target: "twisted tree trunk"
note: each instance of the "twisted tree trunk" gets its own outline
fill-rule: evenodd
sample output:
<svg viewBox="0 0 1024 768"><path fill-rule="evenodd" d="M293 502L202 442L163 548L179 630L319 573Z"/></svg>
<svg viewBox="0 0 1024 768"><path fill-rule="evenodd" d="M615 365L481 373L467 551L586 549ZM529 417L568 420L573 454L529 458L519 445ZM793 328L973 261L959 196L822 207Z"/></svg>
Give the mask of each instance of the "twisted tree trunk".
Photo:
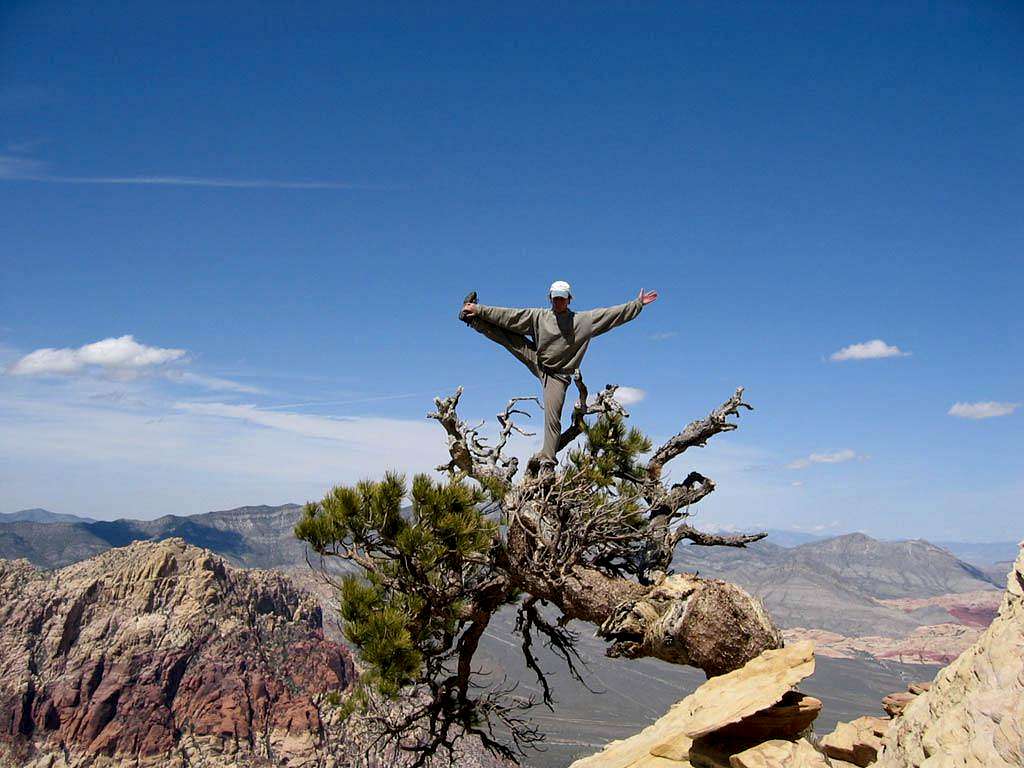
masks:
<svg viewBox="0 0 1024 768"><path fill-rule="evenodd" d="M511 420L523 398L514 398L497 418L502 430L495 446L485 445L476 428L468 426L455 414L461 389L452 398L436 399L437 412L429 415L440 422L448 434L451 462L442 469L456 471L492 486L497 482L507 527L498 564L513 592L521 591L557 606L565 620L576 619L597 625L599 636L610 641L607 656L631 658L648 657L699 667L711 676L734 670L765 650L782 647L782 636L759 600L736 585L691 574L667 575L673 551L684 538L696 545L745 546L766 534L724 536L701 532L683 522L690 514L689 507L716 490L713 480L691 471L683 482L668 486L661 481L665 465L691 447L702 446L714 435L737 428L728 418L752 407L743 401L741 388L704 419L695 420L657 449L640 471L616 470L634 494L628 501L646 503L641 527L627 525L621 517L623 505L614 499L602 505L594 504L594 492L561 473L545 476L530 468L522 479L512 482L519 463L501 454L512 431L521 431ZM584 432L584 415L624 417L626 412L614 398L615 386L608 386L589 403L581 377L576 378L580 394L559 449Z"/></svg>
<svg viewBox="0 0 1024 768"><path fill-rule="evenodd" d="M699 667L710 677L736 669L765 650L782 647L782 636L759 599L737 586L723 581L686 574L669 575L654 585L642 585L630 579L609 576L596 569L577 565L557 577L549 570L538 570L523 537L511 530L507 541L508 571L512 587L555 604L566 618L584 621L598 626L597 635L611 642L607 656L627 658L654 657L668 662Z"/></svg>

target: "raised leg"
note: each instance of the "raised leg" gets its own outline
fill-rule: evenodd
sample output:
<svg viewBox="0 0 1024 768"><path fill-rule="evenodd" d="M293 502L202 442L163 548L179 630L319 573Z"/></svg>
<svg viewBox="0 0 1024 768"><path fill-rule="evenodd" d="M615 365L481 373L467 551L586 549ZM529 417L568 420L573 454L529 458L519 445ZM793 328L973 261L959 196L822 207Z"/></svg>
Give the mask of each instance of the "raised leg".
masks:
<svg viewBox="0 0 1024 768"><path fill-rule="evenodd" d="M538 366L537 351L533 341L526 336L512 332L479 318L472 318L468 324L473 328L488 338L504 347L526 366L537 378L544 378Z"/></svg>

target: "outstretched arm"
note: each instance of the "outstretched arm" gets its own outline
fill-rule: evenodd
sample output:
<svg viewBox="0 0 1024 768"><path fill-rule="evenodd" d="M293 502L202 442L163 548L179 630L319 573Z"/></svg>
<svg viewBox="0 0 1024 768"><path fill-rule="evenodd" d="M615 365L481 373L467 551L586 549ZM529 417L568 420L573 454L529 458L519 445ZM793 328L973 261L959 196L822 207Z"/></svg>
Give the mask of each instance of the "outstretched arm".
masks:
<svg viewBox="0 0 1024 768"><path fill-rule="evenodd" d="M644 306L655 301L658 297L657 292L646 292L642 289L637 298L630 302L612 307L594 309L588 311L592 321L594 337L604 333L637 317Z"/></svg>
<svg viewBox="0 0 1024 768"><path fill-rule="evenodd" d="M533 308L510 308L498 307L476 304L466 304L463 309L466 315L478 317L500 327L513 332L524 334L531 333L534 327L535 314L539 311Z"/></svg>

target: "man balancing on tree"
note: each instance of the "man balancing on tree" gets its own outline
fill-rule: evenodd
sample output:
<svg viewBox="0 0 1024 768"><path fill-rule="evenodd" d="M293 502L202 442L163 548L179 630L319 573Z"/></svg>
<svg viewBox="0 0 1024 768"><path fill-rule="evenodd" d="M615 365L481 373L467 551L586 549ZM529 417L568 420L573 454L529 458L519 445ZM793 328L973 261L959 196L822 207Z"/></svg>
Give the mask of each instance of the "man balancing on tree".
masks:
<svg viewBox="0 0 1024 768"><path fill-rule="evenodd" d="M551 309L531 308L504 308L478 304L475 290L466 297L459 318L478 331L507 349L542 382L545 416L543 448L539 456L542 466L553 467L561 431L561 414L567 389L574 374L578 371L591 339L637 317L644 306L658 299L658 293L641 291L636 299L621 305L575 312L568 308L573 297L570 285L564 281L555 281L548 291Z"/></svg>

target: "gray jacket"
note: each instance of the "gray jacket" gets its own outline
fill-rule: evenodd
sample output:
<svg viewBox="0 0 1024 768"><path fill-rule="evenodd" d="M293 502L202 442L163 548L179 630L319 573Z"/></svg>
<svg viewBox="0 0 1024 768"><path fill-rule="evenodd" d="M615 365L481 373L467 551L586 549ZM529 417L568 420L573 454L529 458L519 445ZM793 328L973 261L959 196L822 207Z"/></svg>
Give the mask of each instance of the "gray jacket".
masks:
<svg viewBox="0 0 1024 768"><path fill-rule="evenodd" d="M531 336L536 344L539 363L548 373L571 374L579 368L591 339L637 317L643 308L640 298L620 305L577 312L570 310L558 316L551 309L531 308L519 309L477 305L477 314L482 319L513 332Z"/></svg>

